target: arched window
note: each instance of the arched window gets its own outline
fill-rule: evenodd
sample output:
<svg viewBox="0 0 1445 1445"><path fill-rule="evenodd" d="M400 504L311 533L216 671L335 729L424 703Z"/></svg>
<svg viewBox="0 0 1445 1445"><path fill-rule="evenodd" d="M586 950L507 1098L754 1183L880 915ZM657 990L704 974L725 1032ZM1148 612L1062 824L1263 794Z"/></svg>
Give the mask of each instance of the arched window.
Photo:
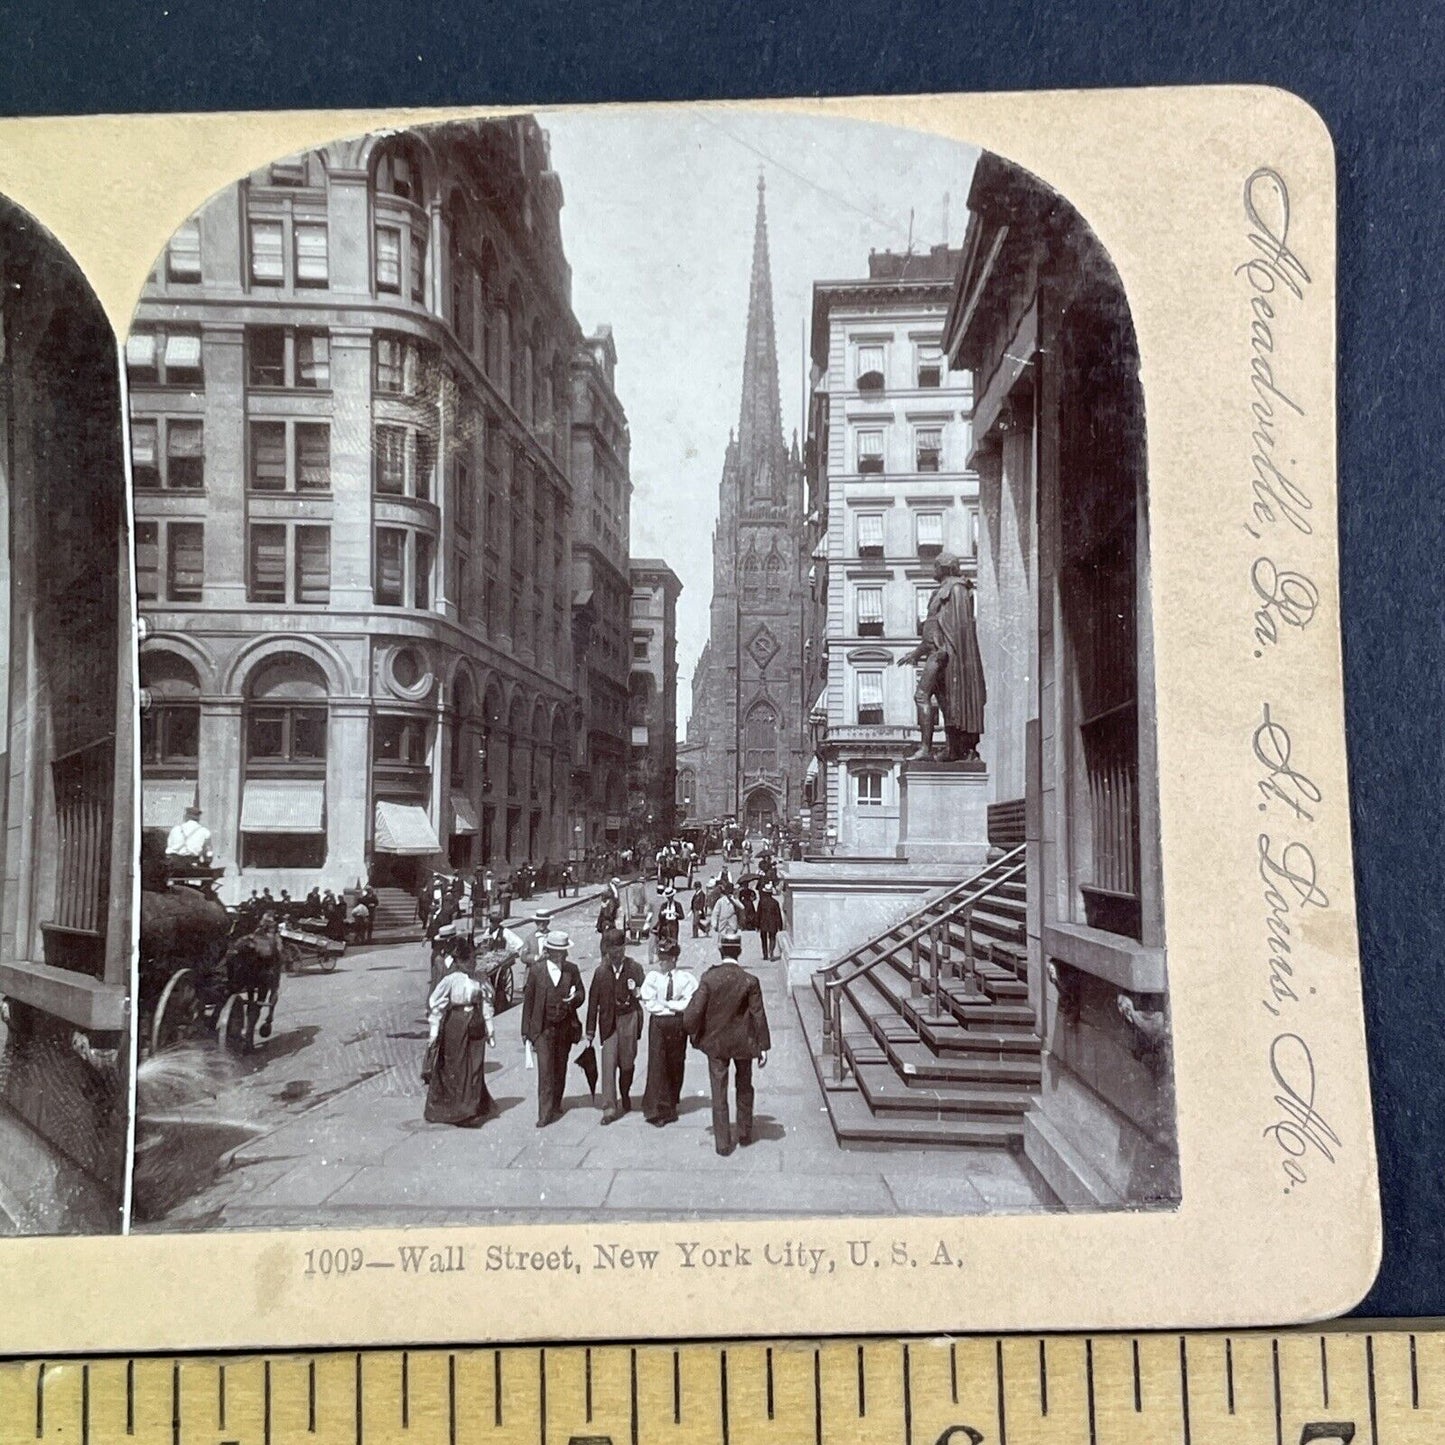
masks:
<svg viewBox="0 0 1445 1445"><path fill-rule="evenodd" d="M284 653L268 660L253 673L247 684L245 710L245 760L247 772L278 772L323 775L329 738L326 677L314 662L298 654Z"/></svg>
<svg viewBox="0 0 1445 1445"><path fill-rule="evenodd" d="M473 772L471 763L479 747L480 720L476 715L476 700L470 676L463 670L457 677L455 697L455 714L451 740L451 752L449 772L450 785L456 789L468 791Z"/></svg>
<svg viewBox="0 0 1445 1445"><path fill-rule="evenodd" d="M778 721L776 712L770 704L759 701L747 714L744 731L744 772L749 775L776 771L778 754Z"/></svg>
<svg viewBox="0 0 1445 1445"><path fill-rule="evenodd" d="M483 703L481 723L482 779L483 792L491 792L497 774L494 754L498 738L504 730L503 701L499 687L493 682L488 686Z"/></svg>
<svg viewBox="0 0 1445 1445"><path fill-rule="evenodd" d="M755 553L749 552L742 563L742 589L745 599L749 601L757 601L761 594L761 567L760 560Z"/></svg>
<svg viewBox="0 0 1445 1445"><path fill-rule="evenodd" d="M768 557L765 566L765 590L768 597L772 598L781 596L783 589L784 560L775 550Z"/></svg>
<svg viewBox="0 0 1445 1445"><path fill-rule="evenodd" d="M474 346L474 289L477 269L472 260L467 244L467 220L459 199L455 196L447 207L449 319L453 331L462 349L471 354Z"/></svg>
<svg viewBox="0 0 1445 1445"><path fill-rule="evenodd" d="M388 141L378 149L373 172L373 186L377 193L420 205L423 200L423 174L420 149L413 140L404 135Z"/></svg>
<svg viewBox="0 0 1445 1445"><path fill-rule="evenodd" d="M300 654L284 653L264 661L247 681L244 706L245 780L240 817L242 869L318 869L326 863L326 839L324 815L328 717L326 677L315 663Z"/></svg>
<svg viewBox="0 0 1445 1445"><path fill-rule="evenodd" d="M525 755L529 750L524 708L520 696L514 700L509 717L509 792L519 797L524 791L527 779L527 771L525 765Z"/></svg>
<svg viewBox="0 0 1445 1445"><path fill-rule="evenodd" d="M147 773L172 769L194 772L199 755L200 689L196 673L189 663L173 654L161 652L143 655L140 662L140 681L143 692L141 718L141 761Z"/></svg>

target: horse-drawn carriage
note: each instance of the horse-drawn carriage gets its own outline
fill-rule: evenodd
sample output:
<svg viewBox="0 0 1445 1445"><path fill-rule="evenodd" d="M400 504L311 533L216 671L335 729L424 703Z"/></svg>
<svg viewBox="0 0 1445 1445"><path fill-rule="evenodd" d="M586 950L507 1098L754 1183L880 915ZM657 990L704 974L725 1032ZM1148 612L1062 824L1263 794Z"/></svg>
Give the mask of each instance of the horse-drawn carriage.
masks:
<svg viewBox="0 0 1445 1445"><path fill-rule="evenodd" d="M205 1034L214 1034L226 1047L246 1052L254 1048L256 1037L269 1038L279 997L280 977L288 945L273 924L243 931L212 891L219 871L200 867L176 872L163 857L148 851L142 860L142 890L140 899L138 1021L141 1047L152 1054Z"/></svg>
<svg viewBox="0 0 1445 1445"><path fill-rule="evenodd" d="M346 948L345 942L331 938L322 932L306 927L305 919L298 925L282 922L276 931L282 942L282 966L287 973L299 973L311 965L325 973L333 972Z"/></svg>

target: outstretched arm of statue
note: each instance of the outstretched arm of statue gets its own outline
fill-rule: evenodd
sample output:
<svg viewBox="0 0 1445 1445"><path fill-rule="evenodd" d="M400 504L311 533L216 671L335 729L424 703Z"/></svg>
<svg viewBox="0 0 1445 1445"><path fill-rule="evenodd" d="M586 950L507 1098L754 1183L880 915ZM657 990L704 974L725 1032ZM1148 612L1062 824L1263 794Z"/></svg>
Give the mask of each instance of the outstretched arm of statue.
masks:
<svg viewBox="0 0 1445 1445"><path fill-rule="evenodd" d="M909 652L899 658L896 665L900 666L915 665L924 661L933 650L925 641Z"/></svg>

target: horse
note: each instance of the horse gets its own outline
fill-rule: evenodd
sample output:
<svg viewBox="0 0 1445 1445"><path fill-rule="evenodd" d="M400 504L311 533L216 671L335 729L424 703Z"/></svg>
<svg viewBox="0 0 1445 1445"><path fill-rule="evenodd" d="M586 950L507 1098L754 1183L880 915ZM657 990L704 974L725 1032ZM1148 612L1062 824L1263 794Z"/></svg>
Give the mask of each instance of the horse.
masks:
<svg viewBox="0 0 1445 1445"><path fill-rule="evenodd" d="M263 1040L270 1037L278 1001L283 962L282 940L276 931L263 927L236 940L225 955L224 964L228 991L242 1010L240 1037L243 1051L254 1052L257 1031Z"/></svg>

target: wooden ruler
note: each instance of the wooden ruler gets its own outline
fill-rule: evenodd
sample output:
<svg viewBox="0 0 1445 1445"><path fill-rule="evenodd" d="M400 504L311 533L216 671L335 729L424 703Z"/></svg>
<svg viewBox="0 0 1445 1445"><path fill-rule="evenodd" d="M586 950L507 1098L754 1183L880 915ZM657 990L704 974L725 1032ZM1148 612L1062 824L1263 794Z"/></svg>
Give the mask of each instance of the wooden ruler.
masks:
<svg viewBox="0 0 1445 1445"><path fill-rule="evenodd" d="M873 1445L1393 1445L1436 1445L1445 1440L1445 1325L1371 1330L1225 1334L976 1337L944 1339L478 1349L16 1362L0 1366L0 1445L64 1442L68 1445L560 1445Z"/></svg>

